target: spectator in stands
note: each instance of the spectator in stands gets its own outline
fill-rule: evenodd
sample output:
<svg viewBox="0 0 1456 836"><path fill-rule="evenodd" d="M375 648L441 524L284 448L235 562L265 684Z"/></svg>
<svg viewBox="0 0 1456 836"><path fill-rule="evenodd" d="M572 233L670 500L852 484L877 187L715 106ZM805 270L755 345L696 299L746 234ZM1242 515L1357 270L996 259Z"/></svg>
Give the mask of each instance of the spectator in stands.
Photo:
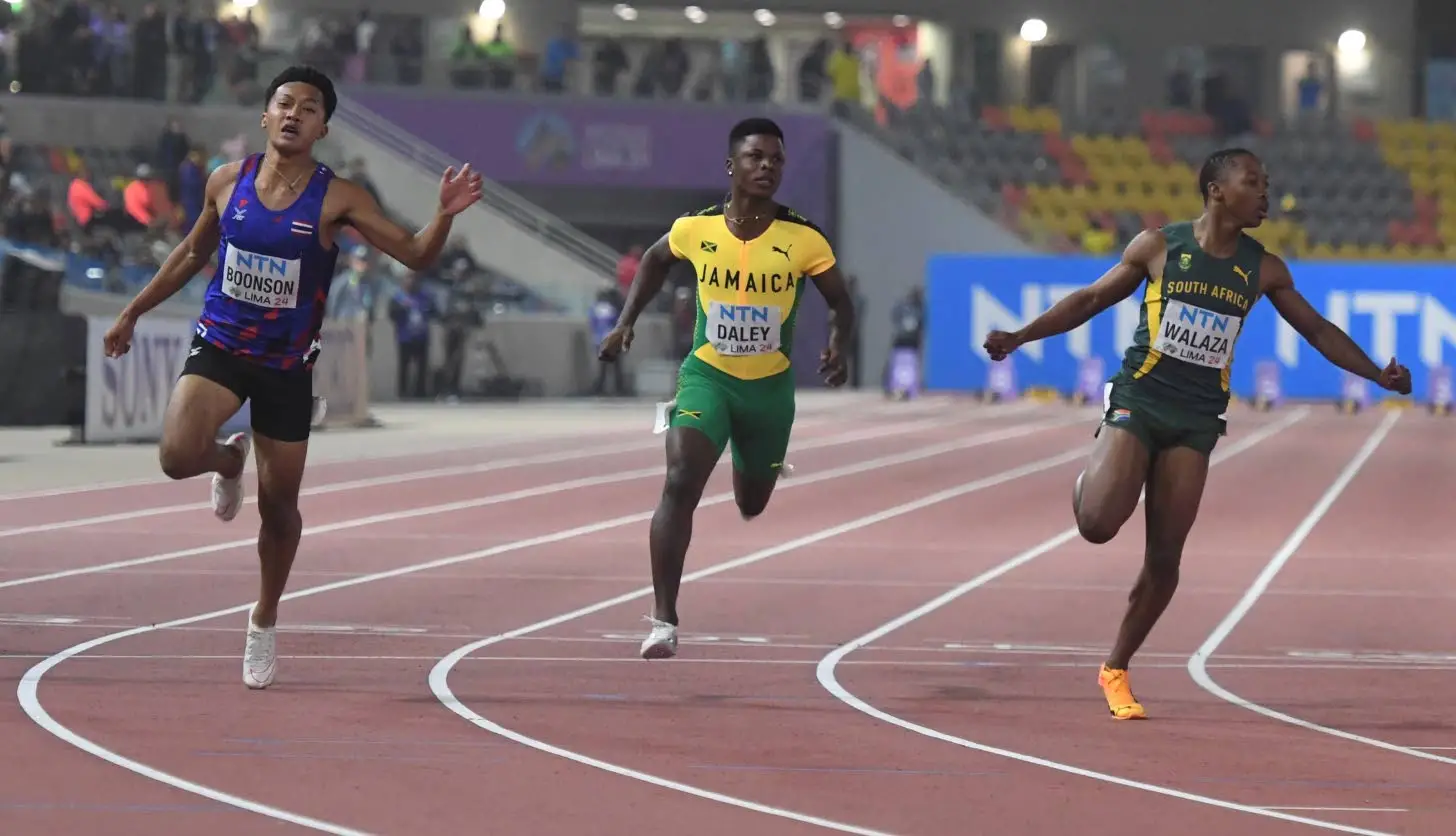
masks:
<svg viewBox="0 0 1456 836"><path fill-rule="evenodd" d="M430 322L437 316L433 299L422 286L421 275L411 272L404 277L389 304L390 319L395 326L398 363L398 396L402 399L422 399L427 397L427 379L429 366Z"/></svg>
<svg viewBox="0 0 1456 836"><path fill-rule="evenodd" d="M104 90L111 95L129 95L133 89L130 68L133 58L130 26L125 11L112 7L103 15L97 15L93 26L97 32L102 54L100 60L103 66Z"/></svg>
<svg viewBox="0 0 1456 836"><path fill-rule="evenodd" d="M599 292L593 305L590 319L592 339L591 345L595 346L600 344L615 326L625 300L624 294L615 287L608 287ZM618 397L628 394L624 376L623 364L616 362L606 362L598 359L598 372L591 390L591 395L600 397L606 394L606 380L609 370L613 376L613 390Z"/></svg>
<svg viewBox="0 0 1456 836"><path fill-rule="evenodd" d="M482 46L482 50L486 63L488 83L492 90L508 90L513 88L515 84L516 63L517 59L514 48L505 38L503 25L498 25L492 39Z"/></svg>
<svg viewBox="0 0 1456 836"><path fill-rule="evenodd" d="M123 204L127 215L140 226L150 231L161 231L165 226L171 210L164 184L155 179L153 169L148 164L140 164L136 170L136 177L123 189Z"/></svg>
<svg viewBox="0 0 1456 836"><path fill-rule="evenodd" d="M201 30L187 5L187 0L177 0L170 24L168 71L170 75L171 100L182 102L196 102L198 55L201 50ZM171 171L175 168L164 168L164 171Z"/></svg>
<svg viewBox="0 0 1456 836"><path fill-rule="evenodd" d="M608 36L598 44L592 59L592 85L593 93L598 96L616 96L620 75L629 68L630 62L619 40Z"/></svg>
<svg viewBox="0 0 1456 836"><path fill-rule="evenodd" d="M90 226L95 216L109 208L109 204L99 195L92 182L92 174L86 165L82 164L77 170L68 186L67 195L67 206L72 219L77 227L84 230Z"/></svg>
<svg viewBox="0 0 1456 836"><path fill-rule="evenodd" d="M642 245L634 245L618 260L616 271L617 284L621 291L625 295L632 282L641 263L644 252Z"/></svg>
<svg viewBox="0 0 1456 836"><path fill-rule="evenodd" d="M892 338L891 351L882 373L882 387L888 391L890 383L890 366L889 359L898 349L911 349L920 357L923 341L924 303L922 290L917 284L892 310Z"/></svg>
<svg viewBox="0 0 1456 836"><path fill-rule="evenodd" d="M749 101L759 102L768 100L772 96L776 80L775 70L765 37L760 36L749 42L747 46L748 78L747 97Z"/></svg>
<svg viewBox="0 0 1456 836"><path fill-rule="evenodd" d="M441 318L444 334L444 359L438 373L436 389L439 396L451 403L458 402L463 386L463 373L466 356L466 348L472 330L483 326L484 322L466 286L466 277L460 272L461 266L457 264L448 269L451 285L448 291L444 314Z"/></svg>
<svg viewBox="0 0 1456 836"><path fill-rule="evenodd" d="M933 104L935 100L935 75L932 60L927 56L922 62L916 77L917 101L927 104Z"/></svg>
<svg viewBox="0 0 1456 836"><path fill-rule="evenodd" d="M418 31L412 27L403 27L397 30L390 44L390 52L396 66L396 79L399 84L410 86L418 85L422 82L424 46Z"/></svg>
<svg viewBox="0 0 1456 836"><path fill-rule="evenodd" d="M133 29L133 80L135 95L139 98L161 100L166 98L167 80L168 37L166 19L156 3L148 3L144 8L143 15Z"/></svg>
<svg viewBox="0 0 1456 836"><path fill-rule="evenodd" d="M800 102L817 102L822 98L828 79L828 63L832 50L832 45L828 39L820 38L806 54L800 63L798 74L798 94Z"/></svg>
<svg viewBox="0 0 1456 836"><path fill-rule="evenodd" d="M34 193L18 198L8 208L5 218L5 236L13 242L41 247L54 248L61 244L54 217L49 208L50 200L49 193L43 189L37 189Z"/></svg>
<svg viewBox="0 0 1456 836"><path fill-rule="evenodd" d="M1191 110L1193 106L1194 90L1192 73L1188 67L1186 61L1180 56L1168 77L1168 104L1170 108L1177 110Z"/></svg>
<svg viewBox="0 0 1456 836"><path fill-rule="evenodd" d="M459 28L456 41L450 52L449 59L451 65L450 74L452 82L456 87L467 88L478 88L483 86L486 78L485 65L485 53L476 42L470 24L462 24Z"/></svg>
<svg viewBox="0 0 1456 836"><path fill-rule="evenodd" d="M229 89L235 101L242 105L260 104L263 90L258 80L259 64L262 59L258 31L254 29L248 32L248 40L235 49L227 70L226 78Z"/></svg>
<svg viewBox="0 0 1456 836"><path fill-rule="evenodd" d="M182 230L184 234L192 229L204 206L207 174L203 148L195 145L179 167L178 185L179 201L182 211Z"/></svg>
<svg viewBox="0 0 1456 836"><path fill-rule="evenodd" d="M841 115L851 112L861 106L861 97L860 82L861 68L860 61L851 43L846 40L828 60L828 74L833 86L833 101L832 106L836 113Z"/></svg>
<svg viewBox="0 0 1456 836"><path fill-rule="evenodd" d="M190 152L193 144L185 132L179 119L175 117L169 117L159 137L154 162L165 179L169 198L175 201L179 198L178 184L179 168Z"/></svg>
<svg viewBox="0 0 1456 836"><path fill-rule="evenodd" d="M368 10L364 9L359 11L353 34L353 54L350 59L347 77L350 82L361 83L369 81L369 58L373 49L373 43L378 27Z"/></svg>
<svg viewBox="0 0 1456 836"><path fill-rule="evenodd" d="M719 58L717 70L724 99L731 101L739 100L745 93L747 86L748 65L746 51L742 42L735 38L725 37L719 43Z"/></svg>
<svg viewBox="0 0 1456 836"><path fill-rule="evenodd" d="M1316 61L1310 60L1306 66L1304 76L1298 81L1298 109L1301 116L1319 113L1322 108L1322 95L1324 86L1319 66Z"/></svg>
<svg viewBox="0 0 1456 836"><path fill-rule="evenodd" d="M341 269L333 280L326 308L328 317L336 319L366 318L372 320L373 289L371 278L370 249L364 245L356 245L350 249Z"/></svg>
<svg viewBox="0 0 1456 836"><path fill-rule="evenodd" d="M480 272L481 268L469 251L468 245L464 237L457 233L452 235L443 249L437 263L442 266L448 266L453 269L459 269L463 275L473 275Z"/></svg>
<svg viewBox="0 0 1456 836"><path fill-rule="evenodd" d="M680 98L690 69L690 58L681 38L669 38L660 42L654 52L655 56L652 69L653 95L662 94L670 98Z"/></svg>
<svg viewBox="0 0 1456 836"><path fill-rule="evenodd" d="M546 45L540 71L540 78L542 89L547 92L557 93L565 91L567 84L567 73L580 56L579 46L572 28L568 25L563 28L560 34L550 40Z"/></svg>
<svg viewBox="0 0 1456 836"><path fill-rule="evenodd" d="M98 73L97 56L99 51L95 35L89 25L89 19L78 12L76 18L77 22L75 28L68 31L62 38L58 38L58 54L67 69L68 77L63 92L75 95L92 95L98 92ZM69 15L63 15L61 19L69 21L74 19Z"/></svg>

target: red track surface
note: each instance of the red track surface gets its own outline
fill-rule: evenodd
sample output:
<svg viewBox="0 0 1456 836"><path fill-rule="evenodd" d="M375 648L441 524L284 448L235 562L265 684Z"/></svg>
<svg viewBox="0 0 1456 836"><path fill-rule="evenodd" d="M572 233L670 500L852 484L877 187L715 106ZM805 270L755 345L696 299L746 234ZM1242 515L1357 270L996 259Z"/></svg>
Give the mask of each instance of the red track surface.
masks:
<svg viewBox="0 0 1456 836"><path fill-rule="evenodd" d="M1090 443L1090 415L1060 408L969 414L950 410L813 422L796 436L796 469L763 517L746 525L727 501L700 509L688 571L754 556L684 587L682 656L657 664L635 658L647 596L592 607L647 586L646 523L661 477L606 476L662 466L660 447L320 493L304 498L305 525L345 524L305 538L290 589L352 583L284 603L279 684L256 694L239 682L242 611L256 593L251 545L135 564L153 555L249 539L257 526L252 505L228 527L202 508L139 516L147 508L205 502L205 482L0 501L0 675L23 699L0 706L0 833L239 834L310 832L278 816L310 817L336 833L622 834L685 828L696 834L847 832L917 834L1251 834L1335 830L1261 813L1275 808L1357 832L1446 835L1456 829L1456 763L1426 760L1263 716L1202 689L1184 668L1387 415L1347 418L1321 408L1215 467L1185 563L1180 594L1134 666L1134 686L1154 718L1141 724L1110 721L1094 680L1141 556L1141 518L1104 548L1071 539L828 663L831 652L1068 529L1070 487L1081 460L1051 460ZM1455 490L1447 422L1407 412L1218 649L1207 673L1237 697L1325 727L1456 759L1451 715L1450 498ZM599 435L558 444L318 468L310 485L646 441ZM540 628L483 646L430 682L438 661L462 646L539 623ZM1223 450L1291 413L1238 414ZM73 655L77 643L224 609L236 612L118 638ZM15 585L16 580L117 562L135 565ZM1002 438L976 436L1059 418L1074 422ZM114 519L7 536L4 531L105 515ZM369 575L463 555L473 556L388 578ZM404 510L415 515L365 524L350 521ZM708 492L730 490L726 464ZM545 538L618 518L619 524Z"/></svg>

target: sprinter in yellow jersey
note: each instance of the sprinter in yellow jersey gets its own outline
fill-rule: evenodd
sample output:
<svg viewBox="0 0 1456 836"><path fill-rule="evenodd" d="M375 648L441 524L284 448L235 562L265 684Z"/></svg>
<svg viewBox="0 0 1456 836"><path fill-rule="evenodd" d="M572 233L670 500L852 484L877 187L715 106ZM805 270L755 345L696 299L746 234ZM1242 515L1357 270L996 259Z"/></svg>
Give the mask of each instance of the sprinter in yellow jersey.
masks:
<svg viewBox="0 0 1456 836"><path fill-rule="evenodd" d="M832 315L829 344L820 356L819 370L831 387L846 380L845 357L854 322L854 309L830 246L822 232L805 218L774 201L785 161L783 131L768 119L747 119L730 131L727 170L731 183L729 202L677 219L668 233L645 252L615 329L602 341L599 357L612 362L631 344L633 323L662 286L673 262L688 261L697 277L697 313L692 351L681 366L666 439L667 465L665 485L651 526L650 547L655 603L651 629L639 652L646 659L671 658L677 652L677 598L695 511L708 480L726 446L732 441L734 493L742 516L749 520L765 510L782 467L795 415L795 390L791 356L796 317L809 280L829 304Z"/></svg>
<svg viewBox="0 0 1456 836"><path fill-rule="evenodd" d="M1097 677L1112 716L1119 720L1144 718L1147 713L1131 692L1126 668L1171 600L1177 586L1183 547L1199 509L1211 452L1225 428L1229 373L1240 326L1260 296L1267 296L1281 317L1332 364L1401 394L1411 393L1410 372L1393 359L1382 370L1352 339L1313 308L1296 289L1286 264L1243 232L1260 226L1268 211L1268 176L1256 155L1236 147L1213 153L1201 167L1199 185L1206 211L1194 221L1141 232L1128 245L1119 263L1098 280L1066 297L1018 332L991 332L983 345L992 361L1000 361L1021 345L1073 330L1143 287L1141 320L1121 369L1109 381L1095 448L1073 491L1074 512L1082 538L1098 545L1112 540L1132 514L1145 487L1147 528L1144 562L1112 650Z"/></svg>

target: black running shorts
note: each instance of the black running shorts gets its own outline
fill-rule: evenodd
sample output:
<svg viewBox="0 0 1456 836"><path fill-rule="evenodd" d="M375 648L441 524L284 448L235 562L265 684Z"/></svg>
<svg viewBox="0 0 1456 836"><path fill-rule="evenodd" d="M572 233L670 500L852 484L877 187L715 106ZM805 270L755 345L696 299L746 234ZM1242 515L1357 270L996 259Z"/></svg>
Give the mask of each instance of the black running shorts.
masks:
<svg viewBox="0 0 1456 836"><path fill-rule="evenodd" d="M181 375L196 375L212 381L230 390L242 401L251 403L251 427L257 435L283 442L301 442L309 439L313 412L312 369L284 370L265 367L228 352L195 335Z"/></svg>

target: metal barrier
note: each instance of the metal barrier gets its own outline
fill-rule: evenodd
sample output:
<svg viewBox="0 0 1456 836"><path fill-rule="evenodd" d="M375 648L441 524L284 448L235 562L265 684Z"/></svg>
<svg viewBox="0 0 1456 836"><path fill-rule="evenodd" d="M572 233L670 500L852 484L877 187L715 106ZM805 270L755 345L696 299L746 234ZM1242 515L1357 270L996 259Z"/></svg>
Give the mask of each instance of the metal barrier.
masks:
<svg viewBox="0 0 1456 836"><path fill-rule="evenodd" d="M586 235L558 217L533 204L496 182L484 181L481 202L554 247L567 253L591 268L607 276L613 275L620 255L604 244ZM435 175L456 163L447 154L401 129L357 102L341 99L334 116L353 130Z"/></svg>

